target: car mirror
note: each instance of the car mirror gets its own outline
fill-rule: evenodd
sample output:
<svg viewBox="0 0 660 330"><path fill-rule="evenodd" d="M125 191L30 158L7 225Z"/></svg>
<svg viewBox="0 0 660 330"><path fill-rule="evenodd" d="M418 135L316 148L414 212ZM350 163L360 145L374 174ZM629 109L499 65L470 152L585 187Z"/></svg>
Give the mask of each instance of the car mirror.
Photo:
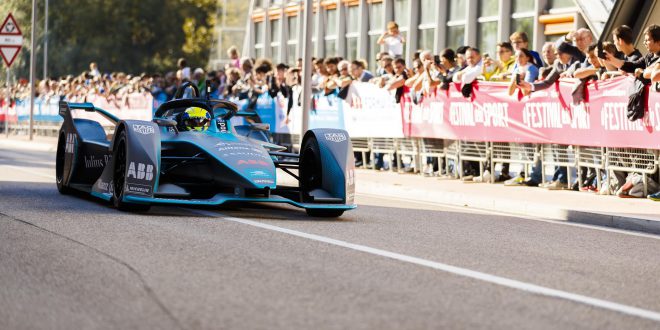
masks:
<svg viewBox="0 0 660 330"><path fill-rule="evenodd" d="M154 118L153 121L155 123L159 126L167 127L171 127L174 128L175 131L178 135L177 123L175 120L162 118Z"/></svg>

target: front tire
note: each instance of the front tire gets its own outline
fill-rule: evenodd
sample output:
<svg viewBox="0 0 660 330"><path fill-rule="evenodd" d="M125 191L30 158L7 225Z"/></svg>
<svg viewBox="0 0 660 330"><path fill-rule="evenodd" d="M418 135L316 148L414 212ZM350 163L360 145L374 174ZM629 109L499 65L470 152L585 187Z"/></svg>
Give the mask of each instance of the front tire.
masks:
<svg viewBox="0 0 660 330"><path fill-rule="evenodd" d="M121 131L115 148L113 152L113 199L112 197L113 204L116 208L122 211L133 212L145 212L150 209L151 205L147 204L142 204L127 202L123 201L125 193L125 185L127 162L127 140L125 131Z"/></svg>
<svg viewBox="0 0 660 330"><path fill-rule="evenodd" d="M66 161L66 136L63 130L59 135L56 154L56 183L59 193L65 195L70 194L74 191L69 187L64 184L64 169Z"/></svg>

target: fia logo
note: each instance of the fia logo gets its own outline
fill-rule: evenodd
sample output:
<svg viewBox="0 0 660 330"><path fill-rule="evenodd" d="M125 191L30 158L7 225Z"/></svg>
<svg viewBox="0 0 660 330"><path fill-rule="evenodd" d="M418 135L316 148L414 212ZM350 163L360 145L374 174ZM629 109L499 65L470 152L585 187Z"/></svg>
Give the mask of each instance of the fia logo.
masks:
<svg viewBox="0 0 660 330"><path fill-rule="evenodd" d="M343 133L325 133L324 135L326 140L338 143L344 141L348 140L347 139L346 135Z"/></svg>
<svg viewBox="0 0 660 330"><path fill-rule="evenodd" d="M146 135L154 134L155 131L153 126L147 125L133 124L132 127L134 131L134 132Z"/></svg>
<svg viewBox="0 0 660 330"><path fill-rule="evenodd" d="M68 153L74 153L74 148L76 140L76 135L73 133L68 133L66 139L65 152Z"/></svg>
<svg viewBox="0 0 660 330"><path fill-rule="evenodd" d="M153 170L154 168L152 164L146 165L142 163L137 163L137 172L136 170L136 166L134 162L130 162L127 177L130 178L135 178L140 180L153 181Z"/></svg>

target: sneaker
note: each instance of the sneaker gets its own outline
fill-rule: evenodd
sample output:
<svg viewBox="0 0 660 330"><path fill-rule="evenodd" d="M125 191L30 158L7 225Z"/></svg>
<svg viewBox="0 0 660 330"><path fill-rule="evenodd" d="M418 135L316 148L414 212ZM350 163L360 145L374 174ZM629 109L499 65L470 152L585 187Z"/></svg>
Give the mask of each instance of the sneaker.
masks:
<svg viewBox="0 0 660 330"><path fill-rule="evenodd" d="M429 164L426 164L424 167L423 172L424 176L433 176L434 172L433 171L433 165Z"/></svg>
<svg viewBox="0 0 660 330"><path fill-rule="evenodd" d="M533 179L531 179L524 181L523 184L530 187L537 187L539 186L539 182Z"/></svg>
<svg viewBox="0 0 660 330"><path fill-rule="evenodd" d="M656 192L658 193L651 194L647 196L647 198L653 201L660 201L660 192Z"/></svg>
<svg viewBox="0 0 660 330"><path fill-rule="evenodd" d="M486 170L482 176L475 177L473 178L473 182L490 182L491 176L491 175L490 171Z"/></svg>
<svg viewBox="0 0 660 330"><path fill-rule="evenodd" d="M504 185L507 186L519 186L523 184L525 178L521 175L518 175L517 177L507 180L504 181Z"/></svg>
<svg viewBox="0 0 660 330"><path fill-rule="evenodd" d="M541 188L545 188L549 185L555 181L547 181L545 182L539 183L537 186Z"/></svg>
<svg viewBox="0 0 660 330"><path fill-rule="evenodd" d="M473 175L466 175L468 176L464 176L461 180L465 182L468 182L473 181L474 177Z"/></svg>
<svg viewBox="0 0 660 330"><path fill-rule="evenodd" d="M559 190L566 189L567 187L567 183L562 183L559 181L555 181L545 186L544 188L550 190Z"/></svg>

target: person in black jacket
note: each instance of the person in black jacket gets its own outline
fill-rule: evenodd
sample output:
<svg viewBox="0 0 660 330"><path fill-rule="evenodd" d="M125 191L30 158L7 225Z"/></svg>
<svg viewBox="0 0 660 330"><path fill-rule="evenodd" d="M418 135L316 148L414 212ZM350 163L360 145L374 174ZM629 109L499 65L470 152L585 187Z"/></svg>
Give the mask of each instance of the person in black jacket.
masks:
<svg viewBox="0 0 660 330"><path fill-rule="evenodd" d="M606 52L606 63L610 64L626 72L635 74L639 78L645 69L655 63L660 57L660 26L654 24L646 27L644 34L644 44L648 51L647 55L634 61L629 61L618 59L612 54Z"/></svg>
<svg viewBox="0 0 660 330"><path fill-rule="evenodd" d="M634 46L633 39L633 32L631 28L626 25L621 26L616 28L613 32L613 40L617 50L624 54L624 60L629 62L633 62L643 57L642 53Z"/></svg>
<svg viewBox="0 0 660 330"><path fill-rule="evenodd" d="M559 44L557 49L558 59L554 64L552 70L545 79L539 82L531 83L522 80L519 85L521 88L528 92L532 92L549 88L560 78L561 74L567 70L575 60L573 54L580 51L576 47L566 42Z"/></svg>

